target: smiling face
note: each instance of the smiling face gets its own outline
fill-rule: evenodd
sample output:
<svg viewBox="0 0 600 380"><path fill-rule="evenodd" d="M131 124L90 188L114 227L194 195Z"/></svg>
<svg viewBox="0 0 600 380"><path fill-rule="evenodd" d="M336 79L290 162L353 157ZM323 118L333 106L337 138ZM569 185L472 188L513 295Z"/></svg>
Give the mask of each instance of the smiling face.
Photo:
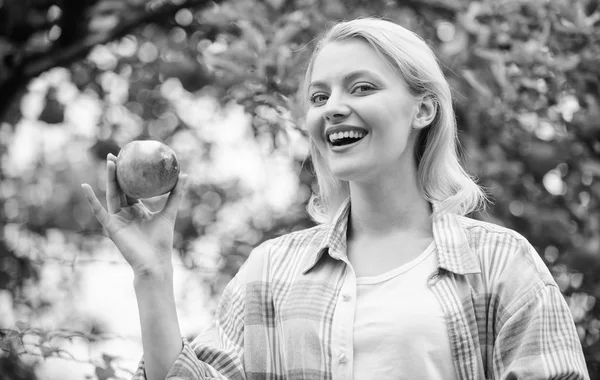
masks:
<svg viewBox="0 0 600 380"><path fill-rule="evenodd" d="M416 172L414 160L414 144L418 130L411 129L425 127L418 119L420 104L410 92L405 82L379 54L366 42L359 38L327 43L318 54L314 62L308 90L309 104L306 121L309 134L332 174L340 180L361 182L374 180L381 175L403 176Z"/></svg>

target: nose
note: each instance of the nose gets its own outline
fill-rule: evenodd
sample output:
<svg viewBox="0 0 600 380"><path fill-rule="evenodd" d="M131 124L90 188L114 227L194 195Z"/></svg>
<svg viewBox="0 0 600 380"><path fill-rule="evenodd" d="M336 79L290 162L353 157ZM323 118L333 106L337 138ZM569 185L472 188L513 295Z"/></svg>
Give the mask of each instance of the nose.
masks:
<svg viewBox="0 0 600 380"><path fill-rule="evenodd" d="M328 122L334 124L343 120L347 118L351 111L347 104L338 96L333 96L333 93L327 100L323 114L324 119Z"/></svg>

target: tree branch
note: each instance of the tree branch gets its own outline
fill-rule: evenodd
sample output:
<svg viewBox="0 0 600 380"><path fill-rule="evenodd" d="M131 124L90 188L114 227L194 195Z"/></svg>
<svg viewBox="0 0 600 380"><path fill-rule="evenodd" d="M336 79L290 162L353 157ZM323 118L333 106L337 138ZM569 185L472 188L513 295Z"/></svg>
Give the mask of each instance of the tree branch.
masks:
<svg viewBox="0 0 600 380"><path fill-rule="evenodd" d="M78 40L71 45L65 46L56 45L49 51L42 53L35 53L24 57L20 63L9 75L9 79L3 83L0 82L0 120L4 120L8 110L15 99L21 92L29 80L52 68L67 65L86 56L94 46L107 43L127 35L140 26L161 21L173 15L183 8L195 8L219 3L223 0L187 0L182 2L170 3L151 11L140 11L140 15L125 19L116 27L107 31L90 35Z"/></svg>
<svg viewBox="0 0 600 380"><path fill-rule="evenodd" d="M104 44L122 37L126 35L142 25L160 21L167 17L174 15L178 11L184 8L188 8L205 6L211 3L215 4L219 3L223 0L188 0L181 3L165 5L154 11L148 12L134 18L128 20L115 28L102 33L88 36L71 46L61 48L33 57L25 57L24 62L24 74L27 79L37 76L51 68L68 64L86 55L94 46Z"/></svg>
<svg viewBox="0 0 600 380"><path fill-rule="evenodd" d="M400 6L408 6L416 10L427 9L441 13L450 18L454 18L458 13L467 7L459 2L455 2L454 0L396 0L396 3Z"/></svg>

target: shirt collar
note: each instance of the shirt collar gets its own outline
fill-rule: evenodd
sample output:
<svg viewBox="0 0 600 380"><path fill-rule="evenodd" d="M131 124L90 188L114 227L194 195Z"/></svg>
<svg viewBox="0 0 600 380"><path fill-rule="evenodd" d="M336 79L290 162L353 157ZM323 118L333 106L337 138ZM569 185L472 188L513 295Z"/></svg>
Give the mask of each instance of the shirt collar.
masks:
<svg viewBox="0 0 600 380"><path fill-rule="evenodd" d="M438 210L438 206L434 205L433 221L433 233L437 251L438 251L438 267L460 275L481 273L479 261L476 255L470 247L467 232L460 222L459 215Z"/></svg>
<svg viewBox="0 0 600 380"><path fill-rule="evenodd" d="M309 256L306 264L303 268L303 274L304 274L311 270L321 258L323 254L327 254L338 261L343 256L345 256L346 248L346 236L347 224L350 208L350 198L348 197L341 205L330 223L326 225L326 232L324 238L318 246L315 251L309 253Z"/></svg>
<svg viewBox="0 0 600 380"><path fill-rule="evenodd" d="M434 212L432 218L434 239L438 253L438 267L460 275L475 273L481 273L479 262L476 256L470 247L465 229L460 223L458 215L441 211L434 205ZM326 253L335 260L341 259L346 253L346 235L350 206L350 198L347 198L339 208L331 222L327 224L325 236L315 250L310 252L303 269L303 274L309 272Z"/></svg>

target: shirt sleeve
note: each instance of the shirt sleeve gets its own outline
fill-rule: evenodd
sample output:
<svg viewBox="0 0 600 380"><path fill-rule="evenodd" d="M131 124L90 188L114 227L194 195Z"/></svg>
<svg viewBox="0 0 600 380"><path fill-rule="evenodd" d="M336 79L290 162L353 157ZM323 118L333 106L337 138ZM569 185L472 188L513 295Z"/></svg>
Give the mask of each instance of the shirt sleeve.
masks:
<svg viewBox="0 0 600 380"><path fill-rule="evenodd" d="M200 380L205 379L240 380L245 379L243 364L243 299L238 279L234 278L227 286L219 303L215 325L199 335L191 342L184 338L181 352L173 364L167 375L166 380ZM146 380L144 359L142 358L132 380Z"/></svg>
<svg viewBox="0 0 600 380"><path fill-rule="evenodd" d="M216 379L229 379L220 373L207 362L200 361L194 349L188 340L183 339L183 347L180 354L169 371L166 378L167 380ZM146 380L144 359L142 358L134 375L132 380Z"/></svg>
<svg viewBox="0 0 600 380"><path fill-rule="evenodd" d="M581 346L569 308L557 285L548 284L540 288L531 290L529 294L524 294L524 302L508 317L500 325L493 352L494 358L494 379L534 379L538 380L547 379L557 379L590 380Z"/></svg>
<svg viewBox="0 0 600 380"><path fill-rule="evenodd" d="M183 348L167 375L166 380L199 380L203 379L228 380L245 380L244 359L244 325L246 310L246 287L249 282L261 277L268 251L267 244L263 243L253 250L234 278L227 285L222 295L216 312L214 325L198 336L191 343L183 338ZM143 357L132 380L146 380L144 362Z"/></svg>

